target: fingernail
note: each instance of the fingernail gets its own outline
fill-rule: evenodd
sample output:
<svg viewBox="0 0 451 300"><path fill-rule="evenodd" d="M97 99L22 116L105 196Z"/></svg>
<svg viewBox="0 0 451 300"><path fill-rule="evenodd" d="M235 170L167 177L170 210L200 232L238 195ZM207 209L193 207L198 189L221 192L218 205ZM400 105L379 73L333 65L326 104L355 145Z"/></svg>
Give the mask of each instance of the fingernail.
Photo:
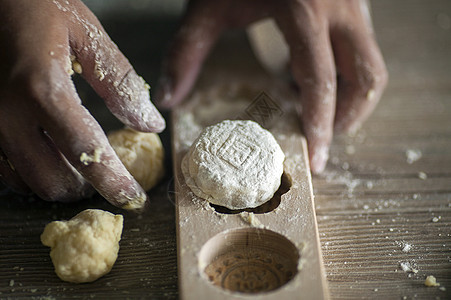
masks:
<svg viewBox="0 0 451 300"><path fill-rule="evenodd" d="M131 196L127 196L123 195L126 199L127 201L120 207L122 208L130 211L134 211L138 212L144 208L146 203L148 199L147 194L144 192L140 192L135 195Z"/></svg>
<svg viewBox="0 0 451 300"><path fill-rule="evenodd" d="M350 124L345 122L339 122L335 124L334 131L337 134L347 134L351 136L355 135L359 129L360 129L362 124L358 122L354 122Z"/></svg>
<svg viewBox="0 0 451 300"><path fill-rule="evenodd" d="M155 110L154 113L154 118L152 121L155 132L160 132L164 130L166 126L166 124L165 120L161 114L157 109L155 106L153 106Z"/></svg>
<svg viewBox="0 0 451 300"><path fill-rule="evenodd" d="M146 125L150 130L150 131L159 133L160 132L164 130L166 126L166 123L163 117L153 103L150 103L150 104L147 109L141 110L141 119L145 121Z"/></svg>
<svg viewBox="0 0 451 300"><path fill-rule="evenodd" d="M172 105L171 104L173 89L173 84L172 80L169 76L165 75L163 75L160 79L157 86L157 92L156 90L155 100L154 100L157 105L158 106L164 108L168 108Z"/></svg>
<svg viewBox="0 0 451 300"><path fill-rule="evenodd" d="M350 135L351 135L351 136L356 134L359 129L360 129L362 124L358 122L356 122L350 126L347 130L346 132Z"/></svg>
<svg viewBox="0 0 451 300"><path fill-rule="evenodd" d="M329 148L326 146L321 146L315 150L312 156L310 163L311 169L314 174L318 174L324 171L324 170L326 166L329 155Z"/></svg>

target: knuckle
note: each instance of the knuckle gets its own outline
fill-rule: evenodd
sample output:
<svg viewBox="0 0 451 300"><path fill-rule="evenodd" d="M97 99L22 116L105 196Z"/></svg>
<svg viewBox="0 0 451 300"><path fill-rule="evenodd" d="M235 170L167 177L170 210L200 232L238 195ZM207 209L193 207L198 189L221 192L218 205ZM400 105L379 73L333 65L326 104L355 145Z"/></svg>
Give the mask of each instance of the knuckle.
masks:
<svg viewBox="0 0 451 300"><path fill-rule="evenodd" d="M301 13L305 14L304 17L310 17L313 19L315 19L323 13L322 6L321 6L319 1L313 0L290 0L289 3L292 9L293 9L299 13Z"/></svg>
<svg viewBox="0 0 451 300"><path fill-rule="evenodd" d="M63 187L58 188L52 187L43 187L40 189L35 191L36 193L41 199L52 202L66 202L78 200L79 198L67 189Z"/></svg>
<svg viewBox="0 0 451 300"><path fill-rule="evenodd" d="M367 68L362 72L358 78L358 84L357 88L363 93L368 93L372 91L380 91L384 89L388 81L388 72L385 65L372 68Z"/></svg>
<svg viewBox="0 0 451 300"><path fill-rule="evenodd" d="M34 191L38 196L44 200L52 202L71 202L75 201L80 200L89 196L90 192L90 188L86 184L80 183L74 183L68 184L61 183L58 185L51 184L42 186L37 190Z"/></svg>
<svg viewBox="0 0 451 300"><path fill-rule="evenodd" d="M18 74L14 79L14 85L19 92L21 94L27 98L39 103L43 103L45 100L50 99L50 96L54 87L52 83L52 79L45 73L37 72L31 72L27 73Z"/></svg>
<svg viewBox="0 0 451 300"><path fill-rule="evenodd" d="M67 74L63 72L59 63L51 64L53 63L42 63L37 65L25 66L11 78L12 87L13 86L17 93L41 105L45 105L47 102L53 104L59 100L62 94L67 93L74 87L72 86L68 86L64 76Z"/></svg>

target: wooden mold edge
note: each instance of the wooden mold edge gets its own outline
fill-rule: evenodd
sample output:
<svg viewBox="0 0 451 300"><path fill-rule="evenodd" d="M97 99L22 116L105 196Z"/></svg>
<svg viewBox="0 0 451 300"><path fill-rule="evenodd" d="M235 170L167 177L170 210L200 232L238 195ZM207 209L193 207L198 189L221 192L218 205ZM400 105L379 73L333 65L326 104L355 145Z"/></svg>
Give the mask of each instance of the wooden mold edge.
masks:
<svg viewBox="0 0 451 300"><path fill-rule="evenodd" d="M181 299L229 299L234 296L238 298L249 297L260 299L296 299L300 298L313 299L329 299L329 295L322 258L321 250L314 206L312 182L310 174L306 144L304 137L297 133L275 135L286 156L284 167L285 171L292 177L292 185L290 191L283 195L280 205L272 211L264 214L252 215L246 214L258 221L257 225L245 220L246 213L234 215L228 215L217 213L207 202L193 195L185 183L181 169L181 162L186 150L180 149L181 142L184 134L175 130L175 123L179 120L177 114L172 113L173 126L173 141L174 182L176 201L176 225L178 257L179 290ZM296 246L300 254L298 265L299 270L292 280L278 289L266 293L246 294L228 291L213 285L202 272L205 263L201 262L199 256L203 246L212 238L227 231L256 227L261 227L284 236Z"/></svg>

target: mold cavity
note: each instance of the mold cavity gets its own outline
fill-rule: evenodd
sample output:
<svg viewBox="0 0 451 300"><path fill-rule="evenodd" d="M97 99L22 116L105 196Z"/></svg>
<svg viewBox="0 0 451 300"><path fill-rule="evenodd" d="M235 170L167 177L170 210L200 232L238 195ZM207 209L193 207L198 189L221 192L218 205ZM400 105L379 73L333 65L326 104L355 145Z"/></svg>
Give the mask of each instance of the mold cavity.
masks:
<svg viewBox="0 0 451 300"><path fill-rule="evenodd" d="M290 175L284 172L281 178L281 183L279 188L271 199L259 206L254 208L250 208L234 210L229 209L223 206L212 204L210 202L210 206L214 208L216 212L226 214L238 214L245 211L250 212L257 214L262 214L267 213L272 211L278 207L281 201L281 196L289 191L292 185L292 181Z"/></svg>
<svg viewBox="0 0 451 300"><path fill-rule="evenodd" d="M298 271L299 252L295 245L282 235L266 229L242 228L219 233L208 241L202 248L199 255L199 265L200 271L204 278L214 285L229 291L248 294L264 293L278 289L294 278Z"/></svg>

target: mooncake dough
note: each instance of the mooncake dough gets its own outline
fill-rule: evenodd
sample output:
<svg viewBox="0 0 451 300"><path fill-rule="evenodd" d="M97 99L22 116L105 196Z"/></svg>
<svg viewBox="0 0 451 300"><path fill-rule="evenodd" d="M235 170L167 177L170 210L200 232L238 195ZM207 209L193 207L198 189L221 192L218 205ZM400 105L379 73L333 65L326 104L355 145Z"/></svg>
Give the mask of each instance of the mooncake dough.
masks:
<svg viewBox="0 0 451 300"><path fill-rule="evenodd" d="M194 194L214 204L224 206L230 209L254 208L268 201L279 188L283 171L283 164L285 157L283 152L272 134L253 121L231 120L227 120L206 128L192 145L182 161L182 170L187 184Z"/></svg>
<svg viewBox="0 0 451 300"><path fill-rule="evenodd" d="M110 272L117 258L119 249L119 243L123 227L123 219L122 215L115 215L109 212L97 209L88 209L83 211L68 221L55 221L47 224L41 236L41 242L46 246L51 247L50 255L57 275L62 280L76 283L91 282Z"/></svg>
<svg viewBox="0 0 451 300"><path fill-rule="evenodd" d="M164 176L164 150L160 139L158 135L154 133L148 133L138 132L128 128L110 132L108 135L108 140L121 161L127 169L142 187L145 191L149 190L157 184Z"/></svg>

